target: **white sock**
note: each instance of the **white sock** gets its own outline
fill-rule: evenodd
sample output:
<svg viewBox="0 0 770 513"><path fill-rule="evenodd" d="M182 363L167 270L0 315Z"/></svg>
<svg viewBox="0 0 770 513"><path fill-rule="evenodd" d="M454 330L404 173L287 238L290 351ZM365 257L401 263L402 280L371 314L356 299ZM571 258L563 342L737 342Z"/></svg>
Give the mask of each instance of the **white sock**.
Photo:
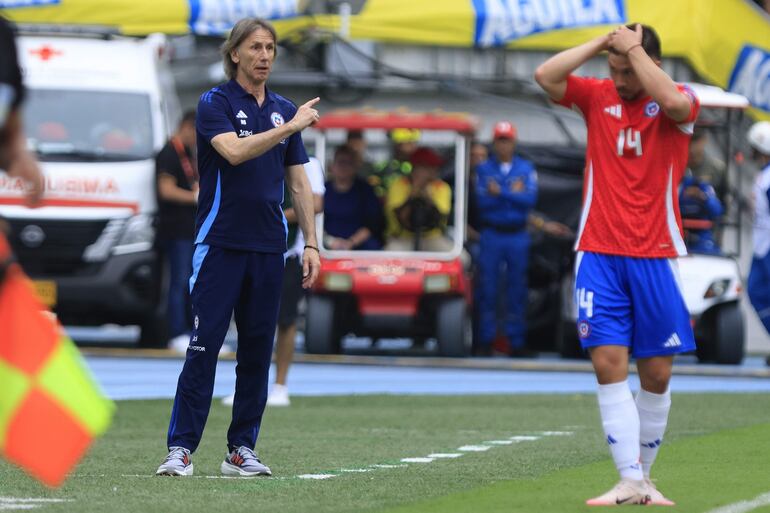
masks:
<svg viewBox="0 0 770 513"><path fill-rule="evenodd" d="M650 469L656 457L665 433L671 402L670 389L662 394L656 394L640 389L636 399L636 405L638 412L640 424L640 452L643 474L647 479L650 475Z"/></svg>
<svg viewBox="0 0 770 513"><path fill-rule="evenodd" d="M605 385L598 385L598 399L600 412L605 435L613 458L621 478L637 480L643 480L643 475L640 460L640 424L639 415L627 381Z"/></svg>

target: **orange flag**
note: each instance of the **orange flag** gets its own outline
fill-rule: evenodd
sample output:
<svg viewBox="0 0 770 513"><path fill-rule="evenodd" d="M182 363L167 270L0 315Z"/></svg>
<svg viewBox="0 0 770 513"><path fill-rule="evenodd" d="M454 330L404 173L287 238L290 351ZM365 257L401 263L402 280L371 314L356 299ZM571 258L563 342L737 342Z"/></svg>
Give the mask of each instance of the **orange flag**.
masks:
<svg viewBox="0 0 770 513"><path fill-rule="evenodd" d="M114 409L113 403L104 397L90 375L77 349L61 327L45 310L34 292L31 284L17 264L11 264L6 271L4 279L0 284L0 454L49 486L54 487L61 485L70 471L83 456L93 440L108 428ZM9 255L7 241L0 235L0 255Z"/></svg>

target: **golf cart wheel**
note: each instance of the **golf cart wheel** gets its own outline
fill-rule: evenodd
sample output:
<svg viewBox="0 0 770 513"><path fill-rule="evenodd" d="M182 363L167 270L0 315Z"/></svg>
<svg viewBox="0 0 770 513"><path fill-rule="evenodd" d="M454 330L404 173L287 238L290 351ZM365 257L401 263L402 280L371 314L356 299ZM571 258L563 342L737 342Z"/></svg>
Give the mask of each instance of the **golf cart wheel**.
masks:
<svg viewBox="0 0 770 513"><path fill-rule="evenodd" d="M700 361L713 361L719 364L739 364L744 358L745 326L743 316L738 303L734 302L718 306L709 313L708 337L699 342L698 355Z"/></svg>
<svg viewBox="0 0 770 513"><path fill-rule="evenodd" d="M332 298L318 295L312 295L308 297L306 319L305 341L306 351L311 354L338 354L340 351L340 338L337 332L335 322L336 315L335 308L335 303Z"/></svg>
<svg viewBox="0 0 770 513"><path fill-rule="evenodd" d="M464 298L453 298L445 301L439 306L436 318L436 334L440 355L450 357L464 357L469 355L471 350L473 333L471 317Z"/></svg>

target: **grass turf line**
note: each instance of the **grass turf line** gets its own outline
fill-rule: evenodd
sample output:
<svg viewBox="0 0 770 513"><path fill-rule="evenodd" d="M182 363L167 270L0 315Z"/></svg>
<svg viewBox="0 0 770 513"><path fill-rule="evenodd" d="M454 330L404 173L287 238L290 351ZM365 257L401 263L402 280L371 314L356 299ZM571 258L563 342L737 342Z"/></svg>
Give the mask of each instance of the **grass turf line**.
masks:
<svg viewBox="0 0 770 513"><path fill-rule="evenodd" d="M767 458L770 453L770 423L744 428L720 431L714 434L684 439L665 445L653 469L653 475L662 491L677 504L674 510L678 513L705 513L718 507L753 498L770 490L770 482L767 478ZM597 511L596 507L584 506L584 500L607 490L619 479L610 460L554 472L536 479L515 479L393 509L388 509L386 513L424 513L533 512L544 513ZM764 507L753 511L770 510Z"/></svg>
<svg viewBox="0 0 770 513"><path fill-rule="evenodd" d="M454 452L460 446L550 430L572 430L576 435L547 437L535 441L497 447L482 453L469 453L458 459L362 473L345 473L327 481L284 479L237 480L165 478L123 478L122 474L152 475L165 454L165 436L171 401L120 401L115 423L61 490L49 491L8 464L0 463L0 496L64 498L75 502L45 505L45 511L116 513L140 511L179 512L213 511L340 512L374 511L413 504L425 507L424 501L476 489L485 490L496 482L519 483L539 506L550 492L543 482L565 487L564 481L548 481L565 472L574 472L581 506L586 494L601 493L613 483L614 476L600 429L594 396L585 395L496 396L361 396L310 398L294 397L290 409L267 409L258 447L259 454L277 476L290 478L299 474L339 473L344 468L359 468L373 464L397 463L401 458L426 456L435 452ZM770 394L675 395L669 431L656 471L662 481L666 478L678 440L726 429L770 422ZM230 411L215 401L201 446L194 456L196 475L216 475L225 452L225 437ZM693 465L709 468L715 479L730 470L724 458L707 467L713 456L694 440ZM687 503L687 494L664 488L675 499ZM558 511L573 511L562 506ZM720 490L715 487L699 491Z"/></svg>

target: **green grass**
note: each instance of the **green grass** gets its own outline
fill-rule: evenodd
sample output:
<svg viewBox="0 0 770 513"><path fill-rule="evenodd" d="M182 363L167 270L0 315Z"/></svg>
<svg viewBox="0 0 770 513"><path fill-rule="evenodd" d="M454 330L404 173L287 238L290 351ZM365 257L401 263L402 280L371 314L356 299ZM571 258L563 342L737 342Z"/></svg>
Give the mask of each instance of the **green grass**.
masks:
<svg viewBox="0 0 770 513"><path fill-rule="evenodd" d="M120 401L113 428L95 446L61 490L49 491L14 467L0 462L0 496L63 498L73 502L45 505L37 511L70 511L107 513L140 512L254 511L265 512L477 512L498 511L543 513L587 510L582 501L609 488L617 480L600 429L594 396L539 395L535 396L363 396L324 398L294 398L290 409L268 409L257 450L277 477L254 480L160 478L150 477L165 454L165 436L171 401ZM654 472L664 492L678 502L676 512L703 512L722 504L749 499L770 490L766 463L770 450L770 394L675 395L667 438ZM400 462L401 458L455 451L459 446L549 430L570 430L574 436L553 436L465 455L457 459L361 473L344 473L340 470ZM217 475L224 452L229 410L215 402L201 446L194 456L196 476ZM296 479L296 475L309 473L340 474L331 480L315 481Z"/></svg>

